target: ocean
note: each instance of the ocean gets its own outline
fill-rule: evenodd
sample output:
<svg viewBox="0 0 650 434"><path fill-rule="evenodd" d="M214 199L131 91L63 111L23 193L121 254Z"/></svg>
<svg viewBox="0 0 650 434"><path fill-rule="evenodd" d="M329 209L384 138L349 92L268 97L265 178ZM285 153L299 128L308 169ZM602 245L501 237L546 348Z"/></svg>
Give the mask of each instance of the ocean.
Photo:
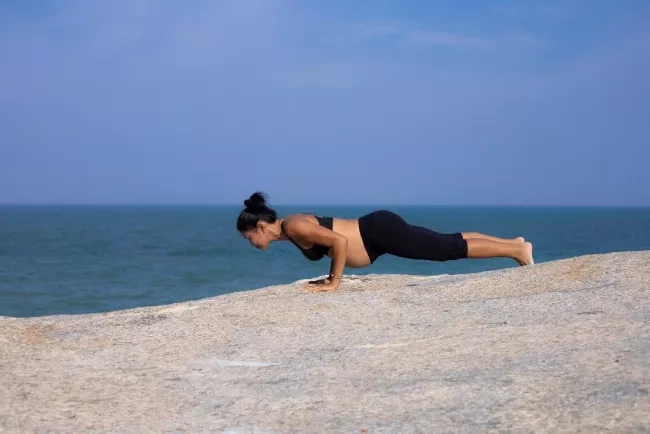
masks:
<svg viewBox="0 0 650 434"><path fill-rule="evenodd" d="M239 291L286 283L328 273L329 258L314 263L306 259L292 243L274 242L266 253L253 248L236 231L235 222L241 206L28 206L0 205L0 316L20 317L101 312L199 299ZM523 236L534 244L534 255L537 263L589 254L650 249L650 208L478 207L387 206L283 206L275 208L281 216L294 212L304 212L339 217L356 217L376 209L388 209L400 214L409 222L441 232L475 231L507 238ZM445 262L416 261L384 256L371 266L363 269L346 269L346 274L375 274L392 273L426 275L469 273L518 266L510 259L467 259Z"/></svg>

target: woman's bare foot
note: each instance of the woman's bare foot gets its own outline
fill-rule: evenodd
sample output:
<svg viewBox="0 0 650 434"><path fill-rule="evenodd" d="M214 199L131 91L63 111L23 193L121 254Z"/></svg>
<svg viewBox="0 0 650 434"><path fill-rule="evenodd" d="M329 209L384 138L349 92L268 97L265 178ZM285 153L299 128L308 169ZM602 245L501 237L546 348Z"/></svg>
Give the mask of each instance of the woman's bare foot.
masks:
<svg viewBox="0 0 650 434"><path fill-rule="evenodd" d="M519 263L520 266L530 265L534 265L533 252L533 245L529 242L524 242L522 248L521 252L515 260Z"/></svg>

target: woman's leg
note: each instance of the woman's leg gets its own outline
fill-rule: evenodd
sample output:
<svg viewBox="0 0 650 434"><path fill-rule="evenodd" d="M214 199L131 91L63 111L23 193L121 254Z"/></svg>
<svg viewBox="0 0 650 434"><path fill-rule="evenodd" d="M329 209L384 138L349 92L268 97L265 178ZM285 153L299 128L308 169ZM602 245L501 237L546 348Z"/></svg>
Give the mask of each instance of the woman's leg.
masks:
<svg viewBox="0 0 650 434"><path fill-rule="evenodd" d="M403 220L398 214L383 210L372 214L368 220L366 232L367 240L379 252L405 258L438 261L445 261L466 258L479 258L508 257L514 259L521 265L533 264L531 243L505 242L482 238L473 238L465 239L462 233L447 234L439 233L424 227L412 225Z"/></svg>
<svg viewBox="0 0 650 434"><path fill-rule="evenodd" d="M483 239L500 242L502 243L521 244L525 242L525 239L522 237L517 237L513 239L505 239L476 232L462 232L463 238L467 240L470 239Z"/></svg>
<svg viewBox="0 0 650 434"><path fill-rule="evenodd" d="M533 247L530 242L518 243L505 243L488 239L475 238L471 238L467 240L469 258L483 258L506 257L513 259L521 265L531 265L534 263L533 256Z"/></svg>

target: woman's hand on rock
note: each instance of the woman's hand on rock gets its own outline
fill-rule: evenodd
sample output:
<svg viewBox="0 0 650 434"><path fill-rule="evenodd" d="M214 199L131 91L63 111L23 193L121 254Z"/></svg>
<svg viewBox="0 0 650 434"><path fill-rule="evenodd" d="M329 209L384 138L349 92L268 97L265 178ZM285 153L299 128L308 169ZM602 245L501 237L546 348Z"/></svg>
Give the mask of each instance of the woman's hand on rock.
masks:
<svg viewBox="0 0 650 434"><path fill-rule="evenodd" d="M338 284L330 283L322 283L324 284L319 284L308 286L305 288L309 292L320 292L333 291L338 289Z"/></svg>
<svg viewBox="0 0 650 434"><path fill-rule="evenodd" d="M327 278L323 278L321 279L314 280L307 282L311 285L320 285L329 284L331 283L329 279Z"/></svg>

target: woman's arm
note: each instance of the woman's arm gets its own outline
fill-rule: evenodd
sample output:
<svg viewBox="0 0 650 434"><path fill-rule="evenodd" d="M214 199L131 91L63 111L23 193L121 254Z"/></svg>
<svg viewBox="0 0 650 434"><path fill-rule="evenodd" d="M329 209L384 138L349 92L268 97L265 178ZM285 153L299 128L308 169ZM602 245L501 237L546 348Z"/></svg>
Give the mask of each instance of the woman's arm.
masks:
<svg viewBox="0 0 650 434"><path fill-rule="evenodd" d="M332 252L332 260L330 268L329 284L323 285L319 285L313 289L321 291L328 290L337 289L346 263L348 241L346 237L338 233L319 225L310 222L305 219L300 218L286 221L284 228L287 235L293 238L297 237L301 239L309 241L313 243L329 247Z"/></svg>

